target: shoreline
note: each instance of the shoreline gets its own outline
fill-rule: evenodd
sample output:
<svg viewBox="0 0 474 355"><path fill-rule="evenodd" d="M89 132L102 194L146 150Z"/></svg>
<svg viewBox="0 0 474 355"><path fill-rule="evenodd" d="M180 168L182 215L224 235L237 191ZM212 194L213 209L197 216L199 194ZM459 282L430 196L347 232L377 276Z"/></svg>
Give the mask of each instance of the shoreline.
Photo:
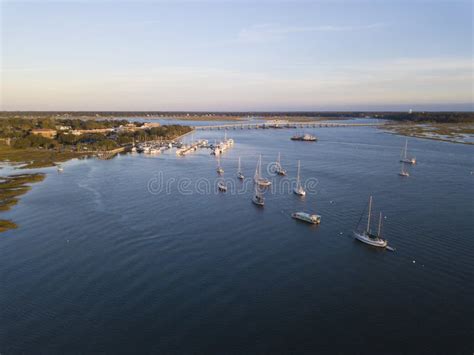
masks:
<svg viewBox="0 0 474 355"><path fill-rule="evenodd" d="M19 197L27 193L31 190L32 186L31 184L43 181L47 177L45 173L28 173L26 174L14 174L6 176L0 176L0 212L8 211L19 202ZM18 225L14 222L8 219L0 219L0 233L5 232L5 231L18 228Z"/></svg>
<svg viewBox="0 0 474 355"><path fill-rule="evenodd" d="M378 129L382 129L386 133L408 137L433 140L451 143L469 145L474 145L474 141L461 140L464 139L474 139L474 125L470 124L456 124L425 123L421 124L397 124L389 125Z"/></svg>

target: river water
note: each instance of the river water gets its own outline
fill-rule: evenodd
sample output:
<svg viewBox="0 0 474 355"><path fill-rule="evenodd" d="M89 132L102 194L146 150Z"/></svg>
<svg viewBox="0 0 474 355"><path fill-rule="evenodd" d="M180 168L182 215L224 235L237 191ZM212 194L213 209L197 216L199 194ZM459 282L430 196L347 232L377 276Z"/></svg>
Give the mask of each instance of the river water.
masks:
<svg viewBox="0 0 474 355"><path fill-rule="evenodd" d="M306 129L320 138L317 143L294 142L289 139L295 130L232 130L227 133L237 143L223 155L221 161L230 189L226 194L215 192L216 162L205 148L180 159L171 150L157 157L129 154L105 161L92 159L67 162L63 174L46 168L47 178L33 187L12 210L1 215L18 223L19 229L0 234L0 354L31 353L283 353L472 353L474 295L473 146L410 138L408 151L418 159L408 178L398 177L400 151L405 139L370 127ZM369 195L374 195L374 220L380 209L384 215L383 233L396 252L375 250L352 239L350 235L366 207ZM266 192L266 205L262 210L251 204L252 185L246 180L243 187L234 179L239 155L245 176L253 177L258 155L262 154L264 174L273 180L273 189ZM310 188L305 199L292 194L287 182L294 182L297 160L301 160L301 178ZM289 218L294 211L317 212L323 218L320 226L310 226ZM276 159L278 151L289 176L285 179L267 175L267 165ZM197 132L194 138L222 139L223 131Z"/></svg>

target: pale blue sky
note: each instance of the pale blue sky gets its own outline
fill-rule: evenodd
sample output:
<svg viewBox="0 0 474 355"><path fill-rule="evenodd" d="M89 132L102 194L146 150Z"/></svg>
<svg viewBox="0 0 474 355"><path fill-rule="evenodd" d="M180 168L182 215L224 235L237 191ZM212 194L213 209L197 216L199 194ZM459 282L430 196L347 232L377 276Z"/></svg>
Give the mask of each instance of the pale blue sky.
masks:
<svg viewBox="0 0 474 355"><path fill-rule="evenodd" d="M357 1L136 1L26 1L3 1L2 6L1 84L2 92L0 109L7 110L288 110L445 109L472 109L473 97L473 10L471 1L387 1L375 0Z"/></svg>

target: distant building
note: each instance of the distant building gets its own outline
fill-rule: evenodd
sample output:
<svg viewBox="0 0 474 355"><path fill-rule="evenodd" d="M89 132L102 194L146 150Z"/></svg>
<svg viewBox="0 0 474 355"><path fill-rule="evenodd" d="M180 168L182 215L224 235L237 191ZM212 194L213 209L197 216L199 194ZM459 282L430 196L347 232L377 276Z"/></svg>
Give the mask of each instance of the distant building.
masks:
<svg viewBox="0 0 474 355"><path fill-rule="evenodd" d="M413 110L411 109L409 109L408 113L411 114L413 113Z"/></svg>
<svg viewBox="0 0 474 355"><path fill-rule="evenodd" d="M56 126L56 129L60 131L65 131L70 130L73 128L70 126L59 125L61 126Z"/></svg>
<svg viewBox="0 0 474 355"><path fill-rule="evenodd" d="M114 130L117 132L133 132L137 130L139 128L133 123L127 123L129 124L119 126L119 127Z"/></svg>
<svg viewBox="0 0 474 355"><path fill-rule="evenodd" d="M152 122L147 122L143 124L142 128L146 129L149 128L160 127L160 123Z"/></svg>
<svg viewBox="0 0 474 355"><path fill-rule="evenodd" d="M11 138L0 138L0 144L4 144L8 146L12 145L11 144Z"/></svg>
<svg viewBox="0 0 474 355"><path fill-rule="evenodd" d="M42 129L34 129L30 132L33 134L42 136L48 138L55 138L57 134L57 131L52 129L46 129L40 128Z"/></svg>

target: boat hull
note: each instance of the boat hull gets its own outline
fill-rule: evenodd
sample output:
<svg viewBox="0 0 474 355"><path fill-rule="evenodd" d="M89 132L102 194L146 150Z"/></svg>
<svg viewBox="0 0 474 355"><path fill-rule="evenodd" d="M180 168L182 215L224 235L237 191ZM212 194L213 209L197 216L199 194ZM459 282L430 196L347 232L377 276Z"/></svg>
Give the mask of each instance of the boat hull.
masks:
<svg viewBox="0 0 474 355"><path fill-rule="evenodd" d="M368 245L369 245L380 248L386 248L387 246L387 241L383 239L377 237L371 238L365 233L357 232L353 232L353 234L354 238Z"/></svg>
<svg viewBox="0 0 474 355"><path fill-rule="evenodd" d="M260 186L265 187L267 187L271 185L271 181L266 180L262 179L258 179L254 181L256 182L255 183Z"/></svg>
<svg viewBox="0 0 474 355"><path fill-rule="evenodd" d="M308 223L313 224L320 224L321 218L321 216L317 215L311 215L307 213L299 212L291 214L292 218Z"/></svg>
<svg viewBox="0 0 474 355"><path fill-rule="evenodd" d="M252 202L256 205L260 207L263 207L264 205L264 201L263 199L259 199L255 197L253 197L252 200Z"/></svg>
<svg viewBox="0 0 474 355"><path fill-rule="evenodd" d="M295 194L302 197L306 195L306 192L304 190L295 188L293 191Z"/></svg>

